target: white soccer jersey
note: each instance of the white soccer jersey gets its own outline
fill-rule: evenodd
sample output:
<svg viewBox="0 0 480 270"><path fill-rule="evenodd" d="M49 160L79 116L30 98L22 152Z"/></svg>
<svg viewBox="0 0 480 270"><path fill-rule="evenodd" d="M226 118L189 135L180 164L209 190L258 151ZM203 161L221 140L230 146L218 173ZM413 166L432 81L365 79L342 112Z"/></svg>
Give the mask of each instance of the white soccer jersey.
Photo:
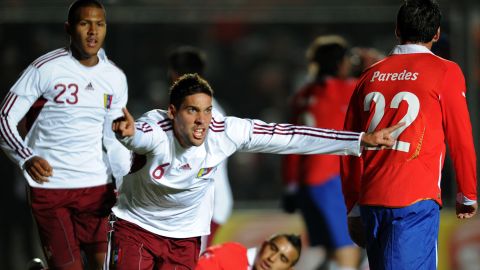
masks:
<svg viewBox="0 0 480 270"><path fill-rule="evenodd" d="M225 117L215 111L205 142L198 147L182 148L174 137L172 124L165 111L155 110L147 113L136 121L136 131L134 136L123 138L122 142L130 149L144 157L141 164L125 177L119 192L119 197L113 212L120 218L133 223L155 234L176 238L185 238L209 234L209 230L213 207L213 176L218 165L236 151L290 154L321 154L360 155L360 133L344 132L283 124L268 124L258 120L251 120L232 117Z"/></svg>
<svg viewBox="0 0 480 270"><path fill-rule="evenodd" d="M216 171L213 177L214 183L214 207L212 219L215 223L219 224L223 224L227 221L231 214L233 207L233 197L230 185L228 176L227 159L216 167ZM212 99L213 108L225 116L225 112L216 99Z"/></svg>
<svg viewBox="0 0 480 270"><path fill-rule="evenodd" d="M127 82L123 72L108 60L103 49L98 52L99 63L91 67L84 66L74 58L69 50L65 48L55 50L40 57L28 66L7 95L1 107L0 124L0 145L9 157L22 168L25 161L34 156L39 156L47 160L53 168L53 174L45 184L37 184L24 169L24 174L31 187L54 188L78 188L104 185L111 181L108 176L109 171L107 163L111 163L117 177L123 174L122 168L129 167L129 155L127 150L115 139L111 130L111 120L123 115L121 108L127 105ZM28 133L23 141L17 129L17 124L25 116ZM104 132L109 135L103 136Z"/></svg>

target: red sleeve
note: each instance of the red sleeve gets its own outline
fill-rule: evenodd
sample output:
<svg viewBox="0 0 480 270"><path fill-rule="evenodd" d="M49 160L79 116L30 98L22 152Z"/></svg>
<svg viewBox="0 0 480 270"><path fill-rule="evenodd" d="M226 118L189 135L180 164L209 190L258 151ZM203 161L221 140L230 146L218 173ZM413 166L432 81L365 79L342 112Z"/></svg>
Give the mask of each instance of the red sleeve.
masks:
<svg viewBox="0 0 480 270"><path fill-rule="evenodd" d="M457 64L450 62L449 70L446 73L440 89L440 101L442 109L444 130L455 170L458 192L470 200L477 200L477 195L476 157L473 140L471 123L467 106L466 97L466 91L465 80L461 70Z"/></svg>
<svg viewBox="0 0 480 270"><path fill-rule="evenodd" d="M247 269L248 265L247 254L247 249L238 243L230 242L223 244L210 247L201 255L196 266L195 270L240 270Z"/></svg>
<svg viewBox="0 0 480 270"><path fill-rule="evenodd" d="M351 156L341 156L340 170L342 183L342 189L347 209L347 213L349 213L359 199L360 187L363 169L363 161L361 157ZM358 95L356 90L351 98L347 113L344 124L344 130L361 132L362 128L359 121L354 120L363 110L358 100Z"/></svg>

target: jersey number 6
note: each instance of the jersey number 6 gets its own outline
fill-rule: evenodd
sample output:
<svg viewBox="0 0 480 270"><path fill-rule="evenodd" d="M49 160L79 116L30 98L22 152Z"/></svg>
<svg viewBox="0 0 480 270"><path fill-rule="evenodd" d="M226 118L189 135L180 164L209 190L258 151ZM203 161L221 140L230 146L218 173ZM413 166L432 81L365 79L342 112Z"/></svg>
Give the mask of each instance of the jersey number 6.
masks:
<svg viewBox="0 0 480 270"><path fill-rule="evenodd" d="M405 125L392 132L391 136L395 139L395 143L391 149L409 153L410 147L410 142L398 141L397 139L400 135L418 116L420 108L420 102L417 96L410 92L398 92L393 98L390 104L390 108L397 109L402 101L406 101L408 105L408 108L406 113L400 121L405 123ZM371 92L365 96L364 103L364 111L370 111L372 100L375 104L375 111L369 126L368 132L373 132L377 127L384 115L386 103L385 98L380 92ZM367 147L366 150L380 150L380 147Z"/></svg>

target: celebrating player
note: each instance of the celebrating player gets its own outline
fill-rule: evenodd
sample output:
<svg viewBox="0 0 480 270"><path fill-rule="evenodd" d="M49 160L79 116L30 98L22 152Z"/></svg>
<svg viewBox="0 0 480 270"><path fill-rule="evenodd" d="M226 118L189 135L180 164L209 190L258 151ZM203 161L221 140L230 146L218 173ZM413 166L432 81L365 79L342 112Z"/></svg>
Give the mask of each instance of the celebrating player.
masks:
<svg viewBox="0 0 480 270"><path fill-rule="evenodd" d="M396 143L391 148L382 150L377 147L367 147L360 158L342 157L342 179L345 198L350 214L352 237L361 244L365 244L371 269L436 269L436 257L439 222L439 211L442 203L440 186L441 172L446 152L445 139L448 143L455 169L458 188L456 211L458 219L471 218L477 211L476 159L466 98L465 80L461 70L457 64L434 55L430 50L433 43L439 39L441 15L438 4L431 0L406 0L398 11L396 33L400 43L387 58L373 65L363 73L351 100L344 128L358 131L365 130L369 132L402 121L405 125L392 133ZM361 221L353 216L361 214ZM361 228L363 222L365 230Z"/></svg>
<svg viewBox="0 0 480 270"><path fill-rule="evenodd" d="M250 120L224 116L212 110L212 100L213 92L208 83L196 74L186 74L178 79L170 89L170 104L167 111L155 110L148 112L135 123L132 116L124 108L125 118L114 121L112 127L123 144L136 153L144 156L138 158L133 170L127 175L119 191L118 201L112 212L119 218L113 225L114 230L111 256L109 262L113 269L172 269L176 267L184 269L194 269L199 253L200 242L199 236L209 234L210 223L213 209L213 177L217 166L236 151L243 151L287 154L292 153L315 154L321 153L359 155L361 145L378 146L391 146L393 142L389 133L398 128L401 124L373 133L363 133L329 130L285 124L268 124L258 120Z"/></svg>

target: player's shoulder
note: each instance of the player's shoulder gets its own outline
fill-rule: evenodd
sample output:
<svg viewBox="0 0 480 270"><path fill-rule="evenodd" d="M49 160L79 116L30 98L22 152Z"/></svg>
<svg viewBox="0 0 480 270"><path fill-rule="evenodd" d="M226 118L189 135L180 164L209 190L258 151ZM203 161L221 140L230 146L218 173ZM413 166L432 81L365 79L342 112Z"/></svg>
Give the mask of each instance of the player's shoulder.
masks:
<svg viewBox="0 0 480 270"><path fill-rule="evenodd" d="M114 61L107 57L107 55L104 49L103 48L99 50L98 55L101 60L105 63L106 68L111 70L112 71L120 74L125 77L125 73L124 72Z"/></svg>
<svg viewBox="0 0 480 270"><path fill-rule="evenodd" d="M54 50L44 54L36 59L31 63L31 66L36 69L45 69L64 61L70 59L70 54L68 49L66 48L60 48L55 50Z"/></svg>
<svg viewBox="0 0 480 270"><path fill-rule="evenodd" d="M171 119L168 116L168 115L167 111L158 109L157 109L146 112L139 119L139 121L146 122L152 125L160 127L164 132L171 130L173 128Z"/></svg>
<svg viewBox="0 0 480 270"><path fill-rule="evenodd" d="M247 248L245 247L241 244L237 242L228 242L221 244L212 246L207 249L214 253L227 253L231 255L232 255L233 251L235 253L246 253Z"/></svg>

